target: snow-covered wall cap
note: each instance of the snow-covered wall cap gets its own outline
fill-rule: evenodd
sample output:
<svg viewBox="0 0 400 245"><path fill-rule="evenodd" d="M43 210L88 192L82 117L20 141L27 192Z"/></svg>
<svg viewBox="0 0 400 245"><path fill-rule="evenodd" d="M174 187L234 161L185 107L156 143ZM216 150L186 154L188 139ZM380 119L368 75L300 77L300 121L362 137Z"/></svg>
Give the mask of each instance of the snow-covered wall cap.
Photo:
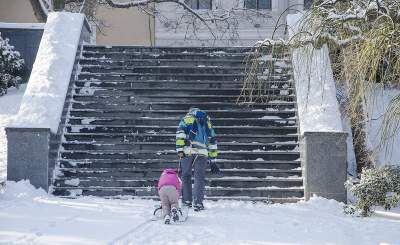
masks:
<svg viewBox="0 0 400 245"><path fill-rule="evenodd" d="M80 39L82 29L84 22L84 15L74 13L54 12L49 14L33 68L21 105L19 112L14 121L9 127L28 128L49 128L55 134L58 128L63 109L64 103L70 80Z"/></svg>
<svg viewBox="0 0 400 245"><path fill-rule="evenodd" d="M45 25L45 23L10 23L0 22L0 29L40 29L38 30L44 29Z"/></svg>
<svg viewBox="0 0 400 245"><path fill-rule="evenodd" d="M305 132L343 132L343 128L341 120L341 114L336 96L336 88L331 65L328 48L325 46L320 49L315 49L310 45L306 47L293 50L292 62L293 64L294 79L296 84L296 89L300 130L301 135ZM290 30L289 35L291 38L295 34L301 21L302 14L296 14L294 15L289 15L287 21Z"/></svg>

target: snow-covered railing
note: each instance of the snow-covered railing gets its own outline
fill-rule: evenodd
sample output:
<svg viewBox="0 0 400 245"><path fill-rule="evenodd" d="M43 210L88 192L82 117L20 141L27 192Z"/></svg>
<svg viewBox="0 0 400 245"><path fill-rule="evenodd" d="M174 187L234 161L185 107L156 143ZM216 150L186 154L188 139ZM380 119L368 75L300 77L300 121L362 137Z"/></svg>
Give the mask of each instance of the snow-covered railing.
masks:
<svg viewBox="0 0 400 245"><path fill-rule="evenodd" d="M65 104L66 96L71 89L70 80L77 65L76 58L80 51L80 45L84 42L89 42L90 31L83 15L63 12L54 12L49 14L32 72L18 113L13 123L6 129L8 142L8 156L7 179L17 181L23 179L29 179L34 186L48 189L50 177L53 171L57 150L51 145L60 140L61 125L65 119Z"/></svg>
<svg viewBox="0 0 400 245"><path fill-rule="evenodd" d="M308 199L313 195L317 195L345 202L347 198L344 184L347 174L347 154L346 141L347 135L343 130L341 119L341 115L338 102L336 98L336 88L331 65L328 48L325 46L320 49L315 49L311 45L306 47L294 49L292 57L293 68L297 99L300 137L301 159L303 171L305 194L305 198ZM289 27L289 39L294 35L302 18L302 14L288 15L287 19Z"/></svg>

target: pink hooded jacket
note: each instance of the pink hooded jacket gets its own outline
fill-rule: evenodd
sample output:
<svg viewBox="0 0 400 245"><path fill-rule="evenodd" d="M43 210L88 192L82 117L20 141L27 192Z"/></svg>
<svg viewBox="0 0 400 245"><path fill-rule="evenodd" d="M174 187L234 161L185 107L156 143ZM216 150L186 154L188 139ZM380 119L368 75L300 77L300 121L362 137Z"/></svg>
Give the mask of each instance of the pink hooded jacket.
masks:
<svg viewBox="0 0 400 245"><path fill-rule="evenodd" d="M176 171L173 169L165 169L161 175L159 180L158 183L158 189L159 191L161 187L166 185L170 185L175 186L179 194L181 187L181 181L177 175Z"/></svg>

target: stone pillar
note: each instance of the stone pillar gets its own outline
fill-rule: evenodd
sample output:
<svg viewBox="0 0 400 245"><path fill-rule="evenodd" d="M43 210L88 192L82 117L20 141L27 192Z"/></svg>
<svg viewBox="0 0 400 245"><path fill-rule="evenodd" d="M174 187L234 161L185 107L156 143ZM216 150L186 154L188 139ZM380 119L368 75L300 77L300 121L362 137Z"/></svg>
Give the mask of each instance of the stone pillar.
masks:
<svg viewBox="0 0 400 245"><path fill-rule="evenodd" d="M14 181L29 180L31 184L37 188L42 188L47 191L49 187L50 175L54 166L51 166L49 157L50 155L50 140L51 136L50 129L46 128L6 128L8 145L7 174L7 180Z"/></svg>
<svg viewBox="0 0 400 245"><path fill-rule="evenodd" d="M336 200L342 202L347 202L346 190L344 184L347 178L347 166L346 141L347 133L339 132L304 132L301 141L301 151L305 193L305 199L308 200L314 195Z"/></svg>

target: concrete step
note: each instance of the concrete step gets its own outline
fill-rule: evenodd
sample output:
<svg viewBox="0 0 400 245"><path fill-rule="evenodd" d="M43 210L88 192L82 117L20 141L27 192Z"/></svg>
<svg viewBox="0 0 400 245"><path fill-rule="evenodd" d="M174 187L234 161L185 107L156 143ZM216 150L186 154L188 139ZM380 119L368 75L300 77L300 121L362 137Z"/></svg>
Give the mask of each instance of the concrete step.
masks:
<svg viewBox="0 0 400 245"><path fill-rule="evenodd" d="M127 80L168 80L205 80L224 81L228 80L237 81L243 81L246 76L246 73L238 74L224 74L202 73L188 73L184 74L166 73L136 73L132 72L118 73L113 74L109 73L104 73L80 72L78 78L84 80L84 79L89 80L122 80L120 79ZM274 76L258 75L257 78L258 80L273 81L289 81L292 77L291 73L284 75L272 75Z"/></svg>
<svg viewBox="0 0 400 245"><path fill-rule="evenodd" d="M72 117L67 119L67 123L71 125L150 125L158 126L157 125L173 126L177 126L182 118L183 117L162 117L158 118L152 117L125 117L115 118L102 116L100 117L94 117L90 118L86 117ZM297 125L296 119L275 119L241 118L212 118L211 121L214 126L293 126ZM201 104L197 104L201 108L206 105ZM287 106L293 105L290 101ZM192 108L192 105L187 106Z"/></svg>
<svg viewBox="0 0 400 245"><path fill-rule="evenodd" d="M133 126L129 125L66 125L65 128L65 132L76 133L128 133L134 133L172 134L176 132L178 126L165 126L143 125L137 125ZM264 127L260 126L214 126L216 133L221 134L272 134L270 135L276 134L280 135L295 134L297 133L297 126L268 126Z"/></svg>
<svg viewBox="0 0 400 245"><path fill-rule="evenodd" d="M59 159L61 169L62 168L76 168L78 172L80 168L91 169L105 168L110 169L128 168L134 170L139 170L146 169L149 171L168 168L178 168L179 159L157 159L151 158L149 159L118 159L114 160L110 159L86 159L82 160L76 159ZM244 170L261 169L290 170L300 170L300 160L264 160L260 159L256 160L231 160L218 158L217 165L222 169L240 169Z"/></svg>
<svg viewBox="0 0 400 245"><path fill-rule="evenodd" d="M171 52L176 53L188 52L199 53L203 52L204 53L235 53L252 52L254 49L254 47L164 47L134 46L112 46L90 45L85 45L84 48L85 51L100 52L146 52L163 53L167 53Z"/></svg>
<svg viewBox="0 0 400 245"><path fill-rule="evenodd" d="M59 172L60 176L67 178L97 177L107 177L111 178L116 177L127 177L136 179L151 178L159 178L164 169L165 168L159 168L151 169L145 168L141 169L125 168L59 168ZM221 169L222 176L227 177L245 177L264 178L271 177L280 178L284 177L291 178L300 178L302 174L301 170L262 169ZM211 173L209 169L206 170L206 178L214 178L219 176ZM176 169L176 166L171 167Z"/></svg>
<svg viewBox="0 0 400 245"><path fill-rule="evenodd" d="M150 187L157 186L158 182L158 177L133 179L132 177L122 177L109 176L105 177L90 177L72 178L58 177L53 184L57 187L71 187L75 186L80 187L89 187L93 186L110 187ZM280 188L297 187L303 187L303 182L302 178L279 178L269 177L265 178L243 177L237 177L212 178L206 178L206 186L211 187L219 187L242 188L251 188L276 187Z"/></svg>
<svg viewBox="0 0 400 245"><path fill-rule="evenodd" d="M63 136L66 141L70 141L106 143L127 142L175 142L176 134L143 134L133 133L133 132L129 134L125 133L70 133L66 132ZM218 134L218 140L224 142L252 143L253 142L264 143L285 142L289 142L298 141L298 134L284 135L271 135L237 134Z"/></svg>
<svg viewBox="0 0 400 245"><path fill-rule="evenodd" d="M136 66L151 65L158 66L156 65L162 66L166 65L175 66L184 66L188 65L195 66L203 66L226 67L226 66L233 67L238 67L247 66L247 60L233 59L220 59L216 60L212 59L199 59L190 61L181 59L156 59L152 58L142 59L111 59L81 58L78 62L82 65L117 65L121 66L125 65ZM291 62L289 58L274 58L270 57L265 59L260 60L260 64L264 64L277 66L284 67L291 67Z"/></svg>
<svg viewBox="0 0 400 245"><path fill-rule="evenodd" d="M170 59L184 59L189 61L194 60L202 59L223 60L244 60L252 53L238 53L234 54L228 53L218 53L214 54L208 53L195 53L191 52L183 53L175 53L177 52L169 53L164 53L142 52L124 52L126 53L112 51L108 52L99 52L85 51L85 49L82 53L82 57L86 58L105 59L149 59L151 58L159 60ZM276 58L287 58L282 56Z"/></svg>
<svg viewBox="0 0 400 245"><path fill-rule="evenodd" d="M74 94L85 95L91 95L102 96L107 95L122 96L127 95L144 97L150 95L157 95L161 94L171 96L180 95L234 95L238 96L243 92L253 92L255 95L262 92L269 95L277 95L286 96L295 94L295 88L275 89L274 88L268 89L264 88L260 91L253 89L230 88L223 89L217 88L207 88L203 89L199 88L134 88L112 88L114 89L106 88L98 88L92 87L90 88L85 87L81 88L74 88Z"/></svg>
<svg viewBox="0 0 400 245"><path fill-rule="evenodd" d="M107 81L85 80L79 80L75 82L75 86L78 88L86 87L84 88L107 88L111 89L128 88L180 88L185 89L194 88L199 89L216 88L221 89L243 88L243 82L225 81L192 81L155 80L121 80ZM263 86L268 89L277 89L294 88L294 82L291 80L287 81L271 81L265 82Z"/></svg>
<svg viewBox="0 0 400 245"><path fill-rule="evenodd" d="M267 200L272 200L275 198L303 198L304 194L304 188L300 187L284 188L276 188L272 187L268 188L231 188L211 187L207 187L205 190L205 195L215 197L219 196L228 197L244 197L242 196L262 198L263 197ZM77 187L53 187L53 194L67 196L71 195L96 196L123 196L127 195L140 197L141 196L157 195L156 187L122 187L118 188L112 187L89 187L85 188Z"/></svg>
<svg viewBox="0 0 400 245"><path fill-rule="evenodd" d="M237 103L239 96L235 95L176 95L172 97L169 95L160 94L156 95L149 95L145 97L141 96L121 95L114 96L112 95L81 95L73 94L72 97L74 101L80 101L103 102L105 101L110 102L114 102L118 103L123 102L139 103L148 102L170 102L191 103L195 103L200 102L204 103L211 102L216 102ZM254 98L254 102L263 103L268 103L273 102L277 103L286 102L294 102L296 99L295 94L283 96L279 95L273 95L259 96L259 98ZM240 99L239 102L243 102Z"/></svg>
<svg viewBox="0 0 400 245"><path fill-rule="evenodd" d="M142 117L178 117L186 114L188 110L119 110L83 109L71 109L69 112L71 117L102 117L100 116L116 117L116 118L133 116ZM274 119L292 119L296 117L296 111L276 111L254 110L255 111L239 110L234 111L226 110L208 110L207 113L212 118L228 118L232 117L243 118L257 118L261 119L265 118Z"/></svg>
<svg viewBox="0 0 400 245"><path fill-rule="evenodd" d="M187 103L183 104L178 102L126 102L118 103L110 101L96 102L92 102L72 101L71 107L74 109L104 109L109 110L114 109L119 110L123 109L124 110L188 110L192 107L197 107L203 110L256 110L277 111L281 110L286 111L296 111L295 103L262 103L252 104L248 107L244 105L240 105L236 103L216 102L207 102Z"/></svg>
<svg viewBox="0 0 400 245"><path fill-rule="evenodd" d="M205 66L201 65L195 66L162 66L128 66L126 65L118 66L112 64L108 65L97 66L89 65L81 65L81 72L100 73L120 74L129 73L160 73L164 74L168 73L177 74L219 74L246 74L247 67L244 66L240 67L225 67ZM283 75L291 73L291 67L266 66L266 67L261 66L256 70L252 69L253 73L257 71L259 75L265 74L266 69L270 73L276 75Z"/></svg>
<svg viewBox="0 0 400 245"><path fill-rule="evenodd" d="M175 150L175 143L171 142L143 142L111 143L98 143L76 142L63 142L62 145L63 149L71 151L74 150L144 150L157 151L161 149L170 150ZM298 142L258 143L242 143L222 142L218 142L218 149L224 151L230 150L235 151L245 150L248 151L262 150L271 151L290 151L294 150L298 148Z"/></svg>
<svg viewBox="0 0 400 245"><path fill-rule="evenodd" d="M89 159L96 160L103 160L110 159L114 160L125 159L125 160L130 159L130 160L137 159L157 159L172 160L177 158L175 150L160 150L156 152L143 150L139 151L125 150L112 150L108 151L104 150L96 150L92 151L88 150L84 151L76 151L60 150L60 156L62 159L89 160ZM243 159L248 160L255 160L259 159L266 160L298 160L301 154L297 151L219 151L219 158L224 159L239 160Z"/></svg>

